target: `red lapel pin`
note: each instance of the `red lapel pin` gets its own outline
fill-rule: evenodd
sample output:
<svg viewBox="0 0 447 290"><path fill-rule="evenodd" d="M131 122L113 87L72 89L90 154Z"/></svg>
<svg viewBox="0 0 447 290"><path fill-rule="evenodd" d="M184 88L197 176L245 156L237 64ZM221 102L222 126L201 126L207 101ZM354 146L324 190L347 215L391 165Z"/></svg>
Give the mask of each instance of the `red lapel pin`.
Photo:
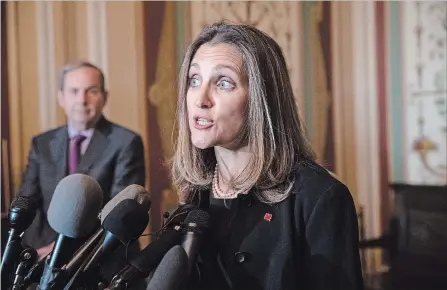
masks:
<svg viewBox="0 0 447 290"><path fill-rule="evenodd" d="M264 216L264 220L265 220L269 222L270 222L272 218L272 214L268 213L267 212Z"/></svg>

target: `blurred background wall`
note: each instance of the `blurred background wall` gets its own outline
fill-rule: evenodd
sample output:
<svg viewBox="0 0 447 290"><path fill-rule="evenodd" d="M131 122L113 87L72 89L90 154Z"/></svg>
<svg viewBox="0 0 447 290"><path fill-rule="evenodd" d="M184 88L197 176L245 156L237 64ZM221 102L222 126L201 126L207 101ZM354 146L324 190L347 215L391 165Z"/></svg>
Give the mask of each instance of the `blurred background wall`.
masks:
<svg viewBox="0 0 447 290"><path fill-rule="evenodd" d="M148 171L148 188L152 194L151 225L153 230L159 228L163 212L176 206L177 198L163 164L173 153L171 136L176 104L176 76L186 47L205 25L222 20L254 25L278 40L285 54L300 113L320 162L335 173L351 189L359 212L363 215L365 237L378 237L386 230L393 200L390 192L393 184L426 185L447 185L447 114L446 2L328 2L322 1L300 2L255 2L213 2L102 2L98 1L76 2L2 2L2 104L2 213L6 211L12 196L18 187L32 136L65 123L64 115L56 103L56 74L64 63L77 59L88 59L104 70L110 95L104 114L109 118L140 133L145 142ZM373 253L371 268L381 264L380 254Z"/></svg>

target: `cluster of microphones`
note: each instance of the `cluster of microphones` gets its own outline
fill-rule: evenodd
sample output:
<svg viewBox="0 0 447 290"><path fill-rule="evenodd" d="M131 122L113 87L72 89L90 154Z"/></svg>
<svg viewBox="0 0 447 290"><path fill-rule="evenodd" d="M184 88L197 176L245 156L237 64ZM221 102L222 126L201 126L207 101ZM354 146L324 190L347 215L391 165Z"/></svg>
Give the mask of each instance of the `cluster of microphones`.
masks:
<svg viewBox="0 0 447 290"><path fill-rule="evenodd" d="M24 232L32 223L36 215L35 202L32 198L21 196L15 198L10 207L9 214L10 232L1 263L1 289L25 290L32 285L37 285L37 289L45 290L96 289L120 290L132 287L138 280L147 279L148 283L147 290L179 290L187 281L196 263L200 245L204 233L209 226L209 213L191 204L181 205L168 216L162 228L147 246L138 253L127 257L126 265L105 283L101 278L98 270L117 249L121 248L127 249L132 243L136 243L148 225L151 200L149 193L140 185L130 185L118 194L103 207L103 193L98 183L91 177L81 174L74 174L66 177L60 181L55 190L47 212L48 223L58 235L51 253L39 261L36 249L24 246L21 238Z"/></svg>

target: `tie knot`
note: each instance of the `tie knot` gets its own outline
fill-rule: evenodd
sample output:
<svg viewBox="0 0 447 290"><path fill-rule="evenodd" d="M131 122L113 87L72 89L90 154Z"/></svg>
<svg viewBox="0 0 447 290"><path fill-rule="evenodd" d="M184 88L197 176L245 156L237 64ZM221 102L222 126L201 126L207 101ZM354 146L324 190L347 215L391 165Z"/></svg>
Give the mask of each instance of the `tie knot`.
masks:
<svg viewBox="0 0 447 290"><path fill-rule="evenodd" d="M79 134L77 135L76 135L71 139L75 144L79 144L83 142L86 138L86 136Z"/></svg>

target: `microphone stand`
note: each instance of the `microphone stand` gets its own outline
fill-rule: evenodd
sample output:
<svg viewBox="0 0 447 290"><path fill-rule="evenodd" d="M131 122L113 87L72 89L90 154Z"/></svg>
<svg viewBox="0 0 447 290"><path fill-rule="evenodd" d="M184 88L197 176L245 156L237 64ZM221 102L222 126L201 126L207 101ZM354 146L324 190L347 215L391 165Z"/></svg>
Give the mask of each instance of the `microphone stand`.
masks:
<svg viewBox="0 0 447 290"><path fill-rule="evenodd" d="M0 268L1 281L2 287L9 288L11 285L14 269L17 265L14 260L18 258L17 257L22 250L23 252L23 248L21 244L22 240L21 236L18 236L14 234L17 230L11 228L10 233L4 252L2 259L1 270Z"/></svg>
<svg viewBox="0 0 447 290"><path fill-rule="evenodd" d="M40 280L39 287L36 289L43 290L52 290L61 289L60 284L55 282L60 279L64 280L63 279L65 272L62 268L58 268L51 266L49 262L50 262L51 256L49 256L46 260L41 279Z"/></svg>
<svg viewBox="0 0 447 290"><path fill-rule="evenodd" d="M12 290L21 290L26 288L25 285L25 279L26 275L33 265L37 260L38 257L37 252L34 248L26 248L28 249L23 250L20 255L20 261L16 271L14 281L12 286Z"/></svg>
<svg viewBox="0 0 447 290"><path fill-rule="evenodd" d="M24 289L28 288L31 284L35 283L39 283L40 279L42 275L45 263L46 260L49 255L48 253L46 256L36 263L30 267L29 271L28 272L24 277L24 279L22 283L22 289Z"/></svg>
<svg viewBox="0 0 447 290"><path fill-rule="evenodd" d="M60 288L64 290L79 289L93 289L91 290L101 289L104 285L100 279L94 277L99 275L96 268L93 268L88 271L84 271L86 266L97 250L97 249L101 247L104 237L101 236L100 240L98 242L87 256L82 263L78 268L74 274L73 272L71 276L67 280L63 288Z"/></svg>

